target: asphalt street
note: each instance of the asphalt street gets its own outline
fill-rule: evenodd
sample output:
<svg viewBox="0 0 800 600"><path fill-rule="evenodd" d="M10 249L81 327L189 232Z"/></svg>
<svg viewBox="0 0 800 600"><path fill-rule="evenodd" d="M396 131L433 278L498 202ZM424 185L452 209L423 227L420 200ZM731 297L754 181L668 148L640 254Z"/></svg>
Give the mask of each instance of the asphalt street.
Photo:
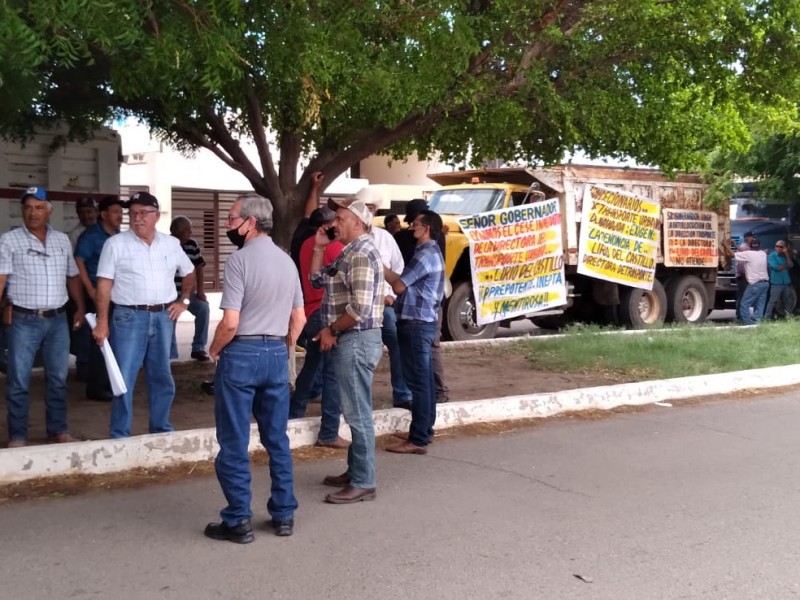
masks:
<svg viewBox="0 0 800 600"><path fill-rule="evenodd" d="M792 394L710 400L702 403L614 414L599 419L559 418L499 436L449 437L436 442L427 456L397 456L380 451L378 500L349 506L324 505L323 476L343 471L343 459L296 464L296 492L301 505L293 538L276 538L265 528L267 479L263 466L255 476L256 542L245 546L205 539L201 530L223 504L215 478L196 479L144 488L0 505L0 525L6 549L0 565L0 596L10 599L218 599L272 598L457 599L473 598L568 599L779 599L800 596L800 521L797 508L800 495L800 455L797 451L800 405Z"/></svg>

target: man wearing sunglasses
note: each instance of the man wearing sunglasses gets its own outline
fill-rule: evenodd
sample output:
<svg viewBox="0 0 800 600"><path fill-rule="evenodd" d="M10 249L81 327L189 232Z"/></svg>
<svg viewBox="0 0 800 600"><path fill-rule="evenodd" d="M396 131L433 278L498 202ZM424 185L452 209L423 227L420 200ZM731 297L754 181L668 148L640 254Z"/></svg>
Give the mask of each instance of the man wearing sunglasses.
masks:
<svg viewBox="0 0 800 600"><path fill-rule="evenodd" d="M788 317L791 313L790 296L791 282L790 271L793 267L792 253L787 244L784 240L779 240L775 246L775 251L769 254L767 258L770 284L769 297L764 316L767 320L772 319L777 305L780 300L783 313Z"/></svg>

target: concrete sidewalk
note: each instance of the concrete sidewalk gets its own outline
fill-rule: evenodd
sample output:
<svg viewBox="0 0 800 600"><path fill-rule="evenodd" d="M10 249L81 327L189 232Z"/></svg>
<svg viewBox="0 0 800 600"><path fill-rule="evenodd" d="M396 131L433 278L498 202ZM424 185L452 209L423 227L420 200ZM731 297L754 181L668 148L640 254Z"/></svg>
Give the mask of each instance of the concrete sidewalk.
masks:
<svg viewBox="0 0 800 600"><path fill-rule="evenodd" d="M438 406L436 429L442 430L461 425L551 416L566 412L593 409L607 410L621 405L641 405L678 399L730 393L748 389L766 389L800 384L800 370L793 365L755 370L571 390L553 393L524 395L463 402L452 402ZM101 440L0 450L0 484L44 477L119 472L135 468L156 468L213 459L218 449L213 428L137 436L120 440ZM408 411L396 409L374 411L376 437L408 429L410 417ZM310 445L315 442L319 425L318 417L290 421L288 430L292 449ZM260 448L257 429L252 426L250 445L251 451ZM349 430L345 425L342 429L343 437L349 437Z"/></svg>

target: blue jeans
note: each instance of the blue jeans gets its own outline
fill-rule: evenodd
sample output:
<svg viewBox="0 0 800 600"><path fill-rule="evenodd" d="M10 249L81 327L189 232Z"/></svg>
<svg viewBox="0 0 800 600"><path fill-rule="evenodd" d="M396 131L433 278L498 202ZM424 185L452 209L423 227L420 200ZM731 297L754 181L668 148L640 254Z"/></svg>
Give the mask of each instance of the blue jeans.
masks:
<svg viewBox="0 0 800 600"><path fill-rule="evenodd" d="M191 348L191 352L204 352L207 345L210 314L210 308L208 302L198 299L196 292L192 292L190 296L190 303L187 308L188 312L192 314L195 318L194 328L195 327ZM170 352L170 359L178 359L179 355L175 330L173 330ZM173 323L177 328L177 320Z"/></svg>
<svg viewBox="0 0 800 600"><path fill-rule="evenodd" d="M271 483L271 496L267 504L268 513L276 520L291 520L298 504L293 492L292 458L287 431L287 420L289 399L288 352L285 341L233 340L222 351L215 375L215 414L217 437L220 449L215 462L217 477L229 505L220 512L223 522L232 527L251 517L251 479L248 449L250 437L250 415L254 415L259 431L260 439L268 454Z"/></svg>
<svg viewBox="0 0 800 600"><path fill-rule="evenodd" d="M764 315L764 319L772 319L775 308L779 300L781 301L783 313L787 316L791 316L791 313L785 309L789 306L790 296L790 292L791 286L788 284L770 284L769 292L769 296Z"/></svg>
<svg viewBox="0 0 800 600"><path fill-rule="evenodd" d="M29 389L30 377L37 351L41 350L46 384L45 398L47 435L52 436L67 432L67 389L66 382L69 364L70 334L65 313L47 319L14 311L11 325L8 329L7 397L8 431L9 440L26 440L28 435L29 401Z"/></svg>
<svg viewBox="0 0 800 600"><path fill-rule="evenodd" d="M409 441L415 445L425 447L434 433L434 426L436 418L436 395L433 368L432 348L437 334L437 322L408 321L400 320L398 324L398 336L403 359L404 375L413 395L411 412L412 418L409 434Z"/></svg>
<svg viewBox="0 0 800 600"><path fill-rule="evenodd" d="M380 360L382 352L381 331L376 328L362 331L347 331L339 337L336 345L330 351L339 390L342 413L351 430L352 442L348 450L348 472L351 477L351 486L358 488L374 488L376 479L375 440L372 406L372 384L374 371Z"/></svg>
<svg viewBox="0 0 800 600"><path fill-rule="evenodd" d="M749 284L743 293L741 304L741 318L744 324L749 325L758 323L763 316L769 287L768 281L762 281ZM749 313L751 308L753 308L753 314Z"/></svg>
<svg viewBox="0 0 800 600"><path fill-rule="evenodd" d="M390 372L393 395L393 404L396 406L408 403L412 401L412 395L404 379L396 325L397 321L396 313L393 306L384 306L384 313L383 324L381 332L383 344L387 347L390 363Z"/></svg>
<svg viewBox="0 0 800 600"><path fill-rule="evenodd" d="M339 393L330 353L321 353L319 343L311 340L322 330L321 311L317 309L308 319L303 332L307 341L304 363L295 383L295 390L290 402L289 413L289 419L301 418L305 416L308 401L314 396L314 388L321 375L322 386L321 417L321 424L318 436L319 442L332 442L338 438L340 420Z"/></svg>
<svg viewBox="0 0 800 600"><path fill-rule="evenodd" d="M132 418L133 391L139 371L144 364L148 393L149 417L149 433L174 431L169 419L171 406L175 395L175 387L170 368L169 359L170 344L174 329L174 321L170 318L167 310L156 312L142 311L115 305L110 318L110 342L128 391L123 395L113 397L111 409L110 438L130 437Z"/></svg>

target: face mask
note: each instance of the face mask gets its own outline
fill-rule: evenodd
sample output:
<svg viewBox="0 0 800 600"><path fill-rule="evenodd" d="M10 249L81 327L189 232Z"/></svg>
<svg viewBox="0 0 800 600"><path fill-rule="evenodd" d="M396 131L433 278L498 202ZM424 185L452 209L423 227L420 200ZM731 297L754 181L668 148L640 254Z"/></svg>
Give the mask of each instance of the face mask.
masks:
<svg viewBox="0 0 800 600"><path fill-rule="evenodd" d="M246 234L241 234L239 231L241 224L236 228L226 231L226 234L230 242L236 247L240 249L244 246L245 242Z"/></svg>

